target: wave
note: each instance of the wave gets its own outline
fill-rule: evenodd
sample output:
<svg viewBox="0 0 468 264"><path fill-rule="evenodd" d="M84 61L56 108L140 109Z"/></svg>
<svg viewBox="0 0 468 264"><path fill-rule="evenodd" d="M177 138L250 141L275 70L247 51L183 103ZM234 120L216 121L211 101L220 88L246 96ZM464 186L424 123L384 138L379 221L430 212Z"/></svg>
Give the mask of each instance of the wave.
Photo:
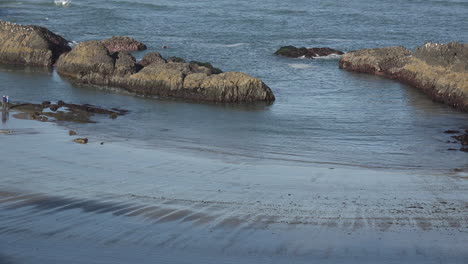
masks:
<svg viewBox="0 0 468 264"><path fill-rule="evenodd" d="M312 68L313 66L309 64L296 63L294 64L288 64L289 67L297 69L301 69Z"/></svg>
<svg viewBox="0 0 468 264"><path fill-rule="evenodd" d="M136 6L141 7L142 7L153 10L167 10L171 7L167 5L162 5L149 2L140 2L136 3L135 1L119 0L112 0L107 2L118 5L126 6L131 8L135 8Z"/></svg>
<svg viewBox="0 0 468 264"><path fill-rule="evenodd" d="M342 55L334 54L329 54L331 55L324 56L314 57L314 59L325 59L334 60L339 59L343 56Z"/></svg>
<svg viewBox="0 0 468 264"><path fill-rule="evenodd" d="M246 43L236 43L234 44L229 44L223 45L221 46L228 47L237 47L242 46L248 44Z"/></svg>
<svg viewBox="0 0 468 264"><path fill-rule="evenodd" d="M55 5L62 6L68 6L70 5L72 1L70 0L54 0Z"/></svg>

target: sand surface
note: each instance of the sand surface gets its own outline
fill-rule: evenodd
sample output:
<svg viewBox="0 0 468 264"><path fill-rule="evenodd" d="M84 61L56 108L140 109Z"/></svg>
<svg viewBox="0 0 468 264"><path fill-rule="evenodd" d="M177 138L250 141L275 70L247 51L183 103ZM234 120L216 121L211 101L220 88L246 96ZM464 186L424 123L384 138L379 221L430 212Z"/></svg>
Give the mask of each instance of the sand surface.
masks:
<svg viewBox="0 0 468 264"><path fill-rule="evenodd" d="M0 129L13 132L0 134L1 153L0 164L0 263L262 263L468 263L468 174L464 172L389 171L307 164L275 164L271 161L237 162L224 156L216 158L163 148L136 148L130 143L105 142L105 137L97 135L76 135L90 137L90 143L86 145L73 143L66 128L54 124L11 118Z"/></svg>

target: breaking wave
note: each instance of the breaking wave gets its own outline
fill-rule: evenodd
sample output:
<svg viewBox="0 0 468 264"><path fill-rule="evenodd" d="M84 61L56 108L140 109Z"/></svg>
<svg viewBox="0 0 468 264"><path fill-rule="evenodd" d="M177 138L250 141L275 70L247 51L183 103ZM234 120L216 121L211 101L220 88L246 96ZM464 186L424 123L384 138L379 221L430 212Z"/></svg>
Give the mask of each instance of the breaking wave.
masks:
<svg viewBox="0 0 468 264"><path fill-rule="evenodd" d="M54 0L55 5L62 6L68 6L70 5L72 1L70 0Z"/></svg>

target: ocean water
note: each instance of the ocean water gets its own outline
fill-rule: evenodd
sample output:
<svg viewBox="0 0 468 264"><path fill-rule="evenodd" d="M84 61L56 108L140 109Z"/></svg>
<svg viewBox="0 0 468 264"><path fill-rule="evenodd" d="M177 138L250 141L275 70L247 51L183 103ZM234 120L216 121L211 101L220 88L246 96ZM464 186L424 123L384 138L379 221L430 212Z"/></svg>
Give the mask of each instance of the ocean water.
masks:
<svg viewBox="0 0 468 264"><path fill-rule="evenodd" d="M460 151L449 151L448 148L459 148L459 144L447 143L451 136L442 132L448 129L468 129L468 115L434 102L414 88L380 77L348 72L338 69L338 58L309 59L289 59L271 55L275 50L284 45L315 47L325 46L345 51L367 48L403 45L411 49L426 42L468 42L468 1L403 0L381 1L360 0L346 1L319 0L315 1L285 1L271 0L255 1L199 0L191 1L171 0L99 1L81 0L65 1L43 0L0 0L0 19L22 24L34 24L44 26L73 42L106 38L115 35L128 35L146 43L149 48L146 52L135 52L134 56L139 59L148 51L159 51L166 57L177 56L190 60L207 61L226 71L241 71L262 79L275 93L277 100L271 105L260 104L236 105L204 104L174 100L136 96L117 89L80 85L62 78L54 71L39 68L0 66L0 94L9 94L13 101L27 101L60 100L129 109L130 113L115 120L97 116L95 124L62 124L96 140L121 142L147 148L158 148L177 153L187 153L235 162L270 163L286 163L301 166L340 166L365 167L395 170L425 170L446 172L455 168L468 167L468 154ZM160 49L165 44L170 49Z"/></svg>

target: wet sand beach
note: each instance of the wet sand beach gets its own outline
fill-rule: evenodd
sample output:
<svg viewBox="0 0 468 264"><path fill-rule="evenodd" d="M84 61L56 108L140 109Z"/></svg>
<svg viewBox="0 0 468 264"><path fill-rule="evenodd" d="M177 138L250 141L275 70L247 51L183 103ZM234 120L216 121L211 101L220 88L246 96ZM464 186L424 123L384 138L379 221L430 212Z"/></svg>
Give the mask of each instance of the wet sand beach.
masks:
<svg viewBox="0 0 468 264"><path fill-rule="evenodd" d="M431 173L422 171L382 170L314 164L294 165L275 164L272 160L235 162L222 158L197 156L155 147L139 148L123 142L102 142L97 135L88 135L90 143L83 145L74 143L66 128L55 124L10 118L0 129L12 132L0 135L2 149L0 187L0 263L182 263L466 263L468 256L468 172Z"/></svg>

